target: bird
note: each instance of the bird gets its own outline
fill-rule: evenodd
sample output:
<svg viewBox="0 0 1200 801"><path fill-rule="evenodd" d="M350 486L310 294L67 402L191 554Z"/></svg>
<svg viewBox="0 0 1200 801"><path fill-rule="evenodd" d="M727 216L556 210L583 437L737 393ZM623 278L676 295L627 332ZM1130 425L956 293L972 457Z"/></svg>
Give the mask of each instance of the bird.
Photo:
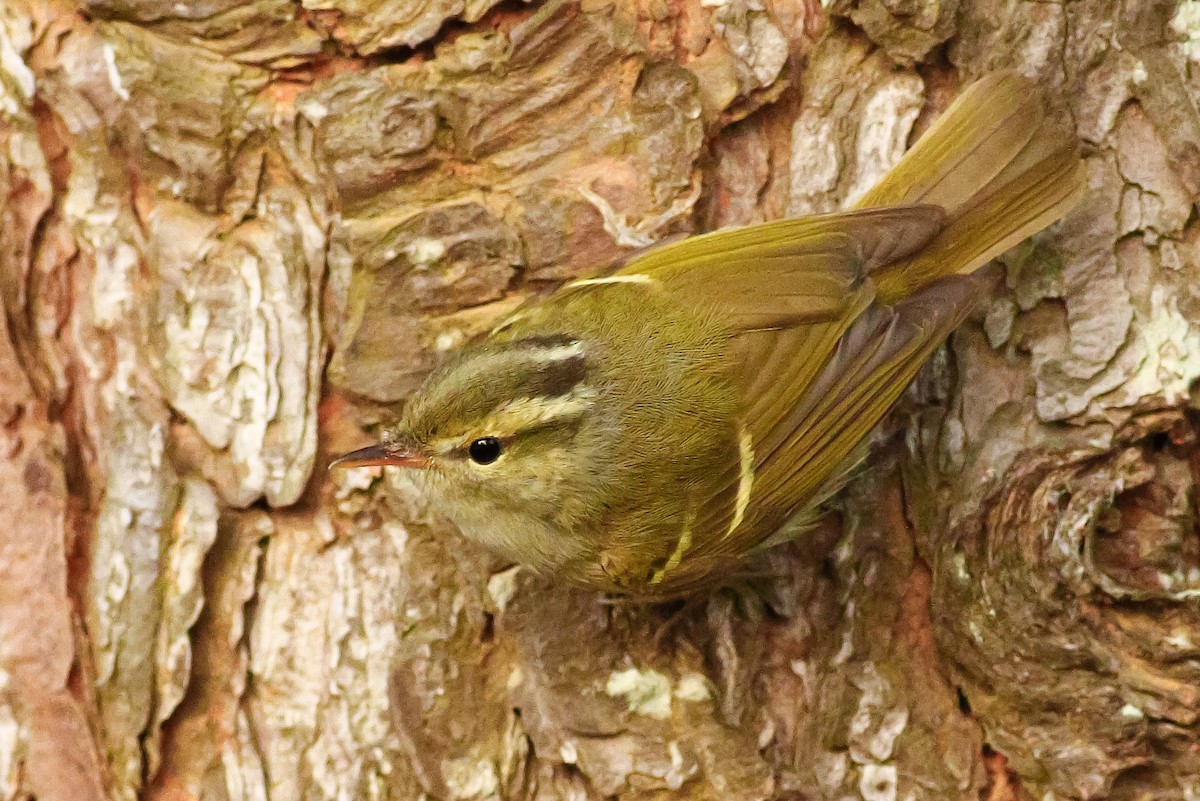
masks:
<svg viewBox="0 0 1200 801"><path fill-rule="evenodd" d="M532 301L438 366L373 444L342 456L331 467L380 466L409 469L432 508L449 518L467 538L532 571L633 601L656 602L687 596L731 580L753 555L804 534L825 502L840 489L867 452L866 440L933 352L997 284L995 257L1069 213L1082 196L1086 177L1075 136L1051 123L1037 85L1013 71L987 74L966 88L880 181L847 210L715 231L650 248L618 266L571 281Z"/></svg>

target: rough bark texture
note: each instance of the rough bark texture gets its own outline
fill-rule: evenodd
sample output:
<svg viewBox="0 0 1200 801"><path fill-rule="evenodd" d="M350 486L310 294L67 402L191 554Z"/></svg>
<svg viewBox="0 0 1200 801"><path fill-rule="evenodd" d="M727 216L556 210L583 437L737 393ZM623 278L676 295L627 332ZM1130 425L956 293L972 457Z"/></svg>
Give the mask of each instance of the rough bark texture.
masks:
<svg viewBox="0 0 1200 801"><path fill-rule="evenodd" d="M0 4L0 483L0 801L400 799L1016 799L1198 799L1200 794L1200 547L1197 512L1200 345L1200 3L1195 0L591 0L528 5L512 0L79 0L7 0ZM616 607L499 564L456 538L402 481L324 471L329 454L360 444L437 359L533 292L671 234L838 208L864 192L968 80L1002 66L1036 77L1085 144L1091 191L1069 219L1006 256L1009 283L929 367L878 439L871 464L817 534L778 551L762 585L666 609Z"/></svg>

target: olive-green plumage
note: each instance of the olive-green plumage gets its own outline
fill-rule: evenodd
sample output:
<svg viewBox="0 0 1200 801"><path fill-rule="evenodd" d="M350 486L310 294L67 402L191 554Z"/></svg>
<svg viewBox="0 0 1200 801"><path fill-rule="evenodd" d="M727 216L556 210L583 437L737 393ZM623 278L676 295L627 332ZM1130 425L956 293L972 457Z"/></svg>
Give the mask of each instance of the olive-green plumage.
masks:
<svg viewBox="0 0 1200 801"><path fill-rule="evenodd" d="M1082 189L1082 168L1072 140L1049 130L1036 87L1012 74L998 73L971 85L855 210L707 234L651 250L611 275L573 282L518 312L489 336L455 356L429 378L382 444L347 456L345 463L419 467L432 502L468 536L517 561L599 589L645 599L675 596L731 575L747 554L795 535L815 505L839 487L866 437L909 383L929 354L961 321L994 280L982 264L1067 213Z"/></svg>

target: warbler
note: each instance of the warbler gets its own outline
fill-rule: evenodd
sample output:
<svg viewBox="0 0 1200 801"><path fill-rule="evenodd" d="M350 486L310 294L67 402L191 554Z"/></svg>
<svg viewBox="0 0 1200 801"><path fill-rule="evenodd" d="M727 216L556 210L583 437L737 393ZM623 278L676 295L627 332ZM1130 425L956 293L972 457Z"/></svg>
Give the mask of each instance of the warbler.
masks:
<svg viewBox="0 0 1200 801"><path fill-rule="evenodd" d="M572 582L633 599L650 601L681 596L734 575L749 555L801 533L818 505L838 489L864 452L863 443L928 358L994 284L986 262L1064 215L1080 198L1084 179L1075 139L1048 123L1038 87L1011 72L987 75L966 89L882 180L850 210L704 234L650 250L610 273L573 281L520 309L487 336L465 347L433 372L377 443L339 458L336 466L385 465L415 470L433 508L445 514L465 535L509 559Z"/></svg>

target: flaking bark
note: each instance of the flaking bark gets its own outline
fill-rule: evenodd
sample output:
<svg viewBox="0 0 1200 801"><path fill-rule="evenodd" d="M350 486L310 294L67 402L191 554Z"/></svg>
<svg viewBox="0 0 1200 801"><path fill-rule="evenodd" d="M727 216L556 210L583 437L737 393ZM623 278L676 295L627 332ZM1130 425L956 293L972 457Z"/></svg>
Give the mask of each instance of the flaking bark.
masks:
<svg viewBox="0 0 1200 801"><path fill-rule="evenodd" d="M0 800L197 799L228 801L366 798L523 799L1172 799L1200 797L1200 561L1195 486L1200 470L1193 385L1200 372L1200 235L1194 205L1200 185L1200 2L1156 0L775 1L393 2L11 0L0 7L0 422ZM490 559L455 536L400 477L324 472L329 455L359 445L439 358L537 291L675 234L841 208L862 195L969 79L1005 66L1039 79L1057 116L1080 134L1090 174L1086 201L1065 221L1004 256L1008 283L940 352L876 439L871 463L814 534L771 555L768 574L748 588L665 609L617 607Z"/></svg>

